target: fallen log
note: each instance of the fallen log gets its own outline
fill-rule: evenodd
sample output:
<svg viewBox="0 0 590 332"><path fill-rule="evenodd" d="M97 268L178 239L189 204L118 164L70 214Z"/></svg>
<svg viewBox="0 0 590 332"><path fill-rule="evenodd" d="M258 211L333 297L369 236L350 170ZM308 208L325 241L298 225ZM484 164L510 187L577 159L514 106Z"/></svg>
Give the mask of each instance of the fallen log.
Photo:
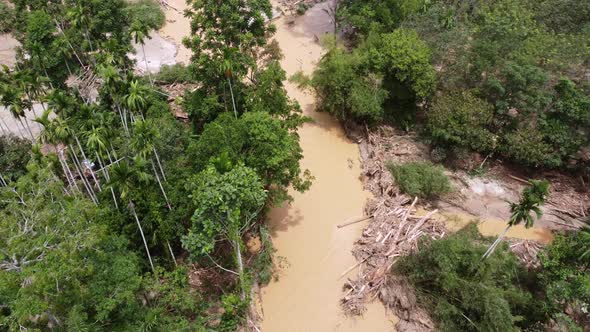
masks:
<svg viewBox="0 0 590 332"><path fill-rule="evenodd" d="M531 184L530 181L514 176L509 174L508 176L513 179L517 181L522 182L522 183L530 185Z"/></svg>
<svg viewBox="0 0 590 332"><path fill-rule="evenodd" d="M373 216L369 216L367 217L363 217L359 219L349 222L337 225L337 228L341 228L354 224L362 222L370 219L374 217Z"/></svg>
<svg viewBox="0 0 590 332"><path fill-rule="evenodd" d="M371 257L371 256L372 255L368 256L364 259L356 264L349 268L340 275L338 279L340 279L355 268L362 264L366 261Z"/></svg>

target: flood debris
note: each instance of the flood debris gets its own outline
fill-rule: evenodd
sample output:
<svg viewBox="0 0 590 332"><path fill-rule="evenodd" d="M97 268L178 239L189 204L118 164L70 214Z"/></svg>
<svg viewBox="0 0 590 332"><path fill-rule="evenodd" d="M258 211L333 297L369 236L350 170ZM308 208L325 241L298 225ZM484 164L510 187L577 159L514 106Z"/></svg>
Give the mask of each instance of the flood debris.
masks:
<svg viewBox="0 0 590 332"><path fill-rule="evenodd" d="M423 236L428 236L434 239L440 239L445 235L446 231L443 223L431 217L438 211L434 210L424 214L420 213L417 207L418 198L412 199L405 195L397 193L389 195L374 199L367 204L366 211L367 215L373 216L372 221L363 232L352 251L359 263L343 273L346 274L352 273L354 269L359 268L355 278L348 277L345 282L345 295L341 302L345 312L354 315L361 315L365 310L365 303L377 297L386 283L389 271L398 258L415 252L418 248L418 239ZM394 310L395 315L399 313Z"/></svg>
<svg viewBox="0 0 590 332"><path fill-rule="evenodd" d="M366 128L347 128L347 135L358 143L363 166L362 176L365 189L370 190L375 197L368 201L365 208L365 217L338 225L339 228L369 218L369 223L363 231L360 239L356 242L352 252L358 263L343 271L338 280L344 280L344 295L340 302L344 312L350 315L362 315L366 309L365 304L378 298L400 319L396 327L397 331L435 331L436 325L424 309L419 307L414 289L404 277L389 272L399 257L413 254L419 250L419 239L425 236L435 240L441 239L451 231L446 228L445 220L432 205L401 193L392 176L386 167L387 162L401 163L430 160L430 151L428 146L415 140L415 135L403 134L391 127L382 126L370 131ZM540 264L538 254L544 246L540 241L512 239L508 241L511 250L527 268L536 268ZM586 208L576 209L565 208L561 211L557 210L561 205L563 194L554 199L552 208L562 214L571 214L571 219L585 213ZM498 176L496 181L509 189L508 185L513 185L515 193L527 180L519 181L510 176ZM460 171L448 171L450 178L458 178L455 183L462 188L469 188L469 178ZM455 194L458 206L465 202L465 197ZM436 206L443 209L447 206L439 202ZM563 186L557 186L556 191L564 191ZM515 182L501 181L507 177ZM569 196L576 196L568 191ZM504 175L509 174L505 169Z"/></svg>

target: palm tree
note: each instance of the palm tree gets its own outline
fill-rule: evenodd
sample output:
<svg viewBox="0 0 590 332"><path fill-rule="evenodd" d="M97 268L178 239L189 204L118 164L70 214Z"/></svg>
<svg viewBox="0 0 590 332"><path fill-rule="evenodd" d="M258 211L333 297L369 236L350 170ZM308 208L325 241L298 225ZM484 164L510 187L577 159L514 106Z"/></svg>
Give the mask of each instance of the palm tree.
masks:
<svg viewBox="0 0 590 332"><path fill-rule="evenodd" d="M32 141L34 144L35 139L26 119L24 109L26 108L26 104L22 98L22 94L17 88L4 84L0 87L1 103L7 107L14 118L18 120L24 130L29 132ZM26 127L23 123L22 118L25 118Z"/></svg>
<svg viewBox="0 0 590 332"><path fill-rule="evenodd" d="M70 24L73 28L83 30L83 34L89 45L91 51L94 52L93 46L90 38L88 28L89 24L89 20L88 15L84 12L84 8L80 2L79 4L70 8L66 14L69 20Z"/></svg>
<svg viewBox="0 0 590 332"><path fill-rule="evenodd" d="M125 96L125 101L127 106L131 111L135 111L143 113L147 104L147 96L149 92L148 88L146 87L136 80L132 80L129 84L128 92Z"/></svg>
<svg viewBox="0 0 590 332"><path fill-rule="evenodd" d="M482 257L484 259L490 256L505 236L509 229L514 226L524 222L525 228L530 228L534 226L535 219L532 213L536 214L536 219L540 219L543 213L540 207L543 205L547 198L549 190L549 182L545 180L530 180L531 186L524 189L518 203L510 202L511 216L508 225L504 231L488 249Z"/></svg>
<svg viewBox="0 0 590 332"><path fill-rule="evenodd" d="M134 122L134 127L133 136L130 142L130 147L140 156L146 160L153 153L157 155L155 148L155 140L159 137L159 133L157 129L150 121L140 120ZM168 208L171 209L170 203L161 181L158 173L155 167L153 159L149 158L155 176L161 191L165 199Z"/></svg>
<svg viewBox="0 0 590 332"><path fill-rule="evenodd" d="M100 171L102 172L103 176L107 182L110 181L110 176L108 170L106 166L103 162L101 156L104 156L108 148L106 144L108 137L107 130L102 126L98 127L92 126L91 130L85 133L86 141L86 146L90 151L94 151L96 157L100 167ZM116 208L118 209L118 203L116 199L116 196L112 187L110 187L111 194Z"/></svg>
<svg viewBox="0 0 590 332"><path fill-rule="evenodd" d="M112 166L112 175L108 185L120 193L120 198L124 201L128 201L128 208L134 217L142 238L149 261L152 270L155 275L155 270L152 259L142 226L135 210L135 205L129 195L132 190L139 189L144 185L150 181L150 176L141 169L145 161L135 157L133 166L126 161L118 163Z"/></svg>
<svg viewBox="0 0 590 332"><path fill-rule="evenodd" d="M135 43L139 43L141 46L147 75L151 85L153 88L153 81L149 69L146 55L144 46L145 44L145 38L152 39L149 35L148 27L140 22L136 20L131 24L130 31Z"/></svg>

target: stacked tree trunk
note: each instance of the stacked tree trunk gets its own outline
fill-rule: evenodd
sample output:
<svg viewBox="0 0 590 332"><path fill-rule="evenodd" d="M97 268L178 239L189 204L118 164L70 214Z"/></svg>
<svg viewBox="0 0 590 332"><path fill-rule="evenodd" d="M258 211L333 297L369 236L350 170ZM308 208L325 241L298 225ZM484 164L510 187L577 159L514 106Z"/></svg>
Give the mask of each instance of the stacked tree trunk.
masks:
<svg viewBox="0 0 590 332"><path fill-rule="evenodd" d="M538 268L540 263L538 253L543 249L543 245L537 241L529 240L514 240L510 242L510 249L527 268Z"/></svg>
<svg viewBox="0 0 590 332"><path fill-rule="evenodd" d="M367 204L366 213L374 218L368 227L363 231L362 236L356 243L352 253L359 263L343 273L343 275L351 275L356 272L354 277L348 277L345 283L346 294L341 302L345 312L356 315L364 313L365 303L375 298L386 281L388 273L398 257L410 254L418 249L418 241L423 235L435 239L439 239L445 235L445 229L443 223L431 218L437 211L418 213L416 207L417 199L412 200L403 194L392 197L385 197L373 200Z"/></svg>

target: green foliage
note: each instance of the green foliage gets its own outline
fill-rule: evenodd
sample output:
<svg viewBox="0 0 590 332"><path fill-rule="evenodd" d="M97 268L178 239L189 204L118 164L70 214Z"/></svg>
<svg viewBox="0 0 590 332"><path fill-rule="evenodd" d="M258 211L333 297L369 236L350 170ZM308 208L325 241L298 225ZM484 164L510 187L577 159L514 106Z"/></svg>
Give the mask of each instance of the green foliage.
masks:
<svg viewBox="0 0 590 332"><path fill-rule="evenodd" d="M347 24L363 35L367 35L371 31L390 32L399 26L403 20L412 15L425 10L430 3L428 0L414 0L406 1L390 0L382 1L376 0L362 1L346 0L341 3L339 10L341 15Z"/></svg>
<svg viewBox="0 0 590 332"><path fill-rule="evenodd" d="M309 8L306 2L301 2L297 7L296 13L299 15L304 15L305 13Z"/></svg>
<svg viewBox="0 0 590 332"><path fill-rule="evenodd" d="M426 98L433 92L435 81L435 73L430 61L430 51L428 47L419 37L415 31L403 29L397 29L391 33L381 34L373 34L369 35L366 44L360 47L362 56L370 68L385 75L385 79L391 83L398 82L409 89L414 96L418 99Z"/></svg>
<svg viewBox="0 0 590 332"><path fill-rule="evenodd" d="M254 72L253 77L255 84L246 86L243 94L244 98L244 109L248 112L265 112L278 117L282 119L285 126L290 129L295 129L306 120L300 115L301 111L297 102L289 98L282 82L287 79L285 71L281 68L280 63L276 60L271 60L265 67Z"/></svg>
<svg viewBox="0 0 590 332"><path fill-rule="evenodd" d="M547 314L559 322L561 320L568 321L563 313L568 312L575 322L568 323L577 327L581 330L584 326L588 326L588 315L584 313L590 302L590 275L587 270L590 265L590 257L588 253L590 249L590 230L586 228L577 232L557 235L550 246L540 253L541 267L538 273L546 295L547 309Z"/></svg>
<svg viewBox="0 0 590 332"><path fill-rule="evenodd" d="M254 49L265 45L267 34L273 30L265 24L265 17L272 17L272 8L268 0L231 0L220 2L216 0L191 0L188 15L192 20L191 29L192 35L184 40L184 44L193 51L192 61L191 65L196 76L208 85L217 86L228 78L238 82L247 74L248 70L255 67Z"/></svg>
<svg viewBox="0 0 590 332"><path fill-rule="evenodd" d="M434 71L430 63L430 55L428 49L413 31L398 29L392 33L386 34L371 33L367 40L351 53L347 53L337 45L333 45L322 59L313 75L311 83L317 94L321 109L335 115L338 119L374 124L383 120L386 116L393 117L393 109L400 104L412 111L416 102L430 96L434 87Z"/></svg>
<svg viewBox="0 0 590 332"><path fill-rule="evenodd" d="M147 27L151 30L158 30L165 25L165 15L162 9L160 4L155 0L139 0L137 1L133 1L128 3L126 7L124 12L129 18L131 22L137 21L142 25Z"/></svg>
<svg viewBox="0 0 590 332"><path fill-rule="evenodd" d="M8 33L12 31L14 22L14 13L13 13L11 8L5 3L4 2L0 2L0 33Z"/></svg>
<svg viewBox="0 0 590 332"><path fill-rule="evenodd" d="M535 3L536 10L535 13L536 18L543 24L552 30L559 33L577 33L589 27L590 21L590 5L587 1L569 0L543 0Z"/></svg>
<svg viewBox="0 0 590 332"><path fill-rule="evenodd" d="M345 25L357 32L356 48L353 53L363 54L361 49L369 47L361 62L372 65L359 75L365 78L370 71L383 73L383 86L390 94L385 104L386 114L397 109L396 121L411 121L416 103L411 98L429 96L434 81L438 81L439 95L432 104L427 98L420 106L428 115L428 132L436 144L471 149L484 153L494 152L500 156L527 166L553 168L585 167L587 161L579 156L590 144L587 131L588 123L588 87L581 73L588 71L590 28L587 13L590 9L586 1L568 0L517 1L512 0L468 2L430 1L342 1L339 11ZM482 112L486 114L478 121L459 117ZM428 68L429 63L437 69L436 73ZM565 105L571 112L558 110ZM470 109L469 103L476 103L478 107ZM384 63L385 72L377 67Z"/></svg>
<svg viewBox="0 0 590 332"><path fill-rule="evenodd" d="M2 244L0 278L0 297L10 310L7 316L0 316L0 325L18 329L18 324L32 328L37 327L63 325L67 330L71 321L82 322L87 326L98 325L115 326L124 322L117 321L117 316L127 314L139 308L132 306L141 282L136 255L126 252L126 241L121 237L110 235L104 224L97 222L105 213L83 198L70 199L62 195L62 185L49 170L34 164L29 168L29 174L18 181L17 192L28 193L21 197L27 206L20 204L16 197L4 192L3 197L15 201L2 210L0 240Z"/></svg>
<svg viewBox="0 0 590 332"><path fill-rule="evenodd" d="M298 136L284 127L282 122L266 113L246 113L241 118L235 119L231 113L225 113L221 115L213 122L207 124L199 140L192 145L189 152L194 158L198 168L203 169L210 164L214 165L221 173L240 163L256 171L264 185L265 189L269 190L269 198L271 203L280 204L289 198L286 188L290 186L299 191L304 191L310 186L310 176L307 171L302 172L299 162L303 158Z"/></svg>
<svg viewBox="0 0 590 332"><path fill-rule="evenodd" d="M508 225L513 226L524 222L526 228L532 227L534 223L534 220L530 213L534 212L538 220L543 215L540 206L545 203L546 200L549 193L549 182L545 180L531 180L531 186L524 189L521 195L521 197L518 203L510 203L511 215Z"/></svg>
<svg viewBox="0 0 590 332"><path fill-rule="evenodd" d="M261 285L265 285L269 283L275 272L274 259L275 249L274 249L270 232L266 226L260 226L259 233L261 241L261 248L259 253L254 264L254 268L257 272L257 282Z"/></svg>
<svg viewBox="0 0 590 332"><path fill-rule="evenodd" d="M390 162L387 167L395 179L397 184L403 192L411 196L416 196L429 199L435 198L445 194L451 192L452 188L448 179L444 173L444 169L440 166L435 166L427 162L412 162L400 165L396 165Z"/></svg>
<svg viewBox="0 0 590 332"><path fill-rule="evenodd" d="M475 224L470 224L464 229L442 240L422 240L418 253L402 258L394 267L392 271L405 276L416 289L419 301L433 316L438 322L438 328L443 331L518 331L529 326L542 319L541 306L526 289L527 275L515 256L509 252L507 245L503 245L495 254L485 261L480 259L485 250L485 240L478 232Z"/></svg>
<svg viewBox="0 0 590 332"><path fill-rule="evenodd" d="M359 59L356 54L349 54L335 45L322 59L312 77L311 84L314 88L318 97L321 110L325 111L344 121L350 120L354 121L374 123L383 119L383 106L387 93L381 86L380 79L374 75L363 77L360 72Z"/></svg>
<svg viewBox="0 0 590 332"><path fill-rule="evenodd" d="M485 101L478 98L467 92L451 92L435 98L430 109L428 111L428 127L429 133L438 145L451 146L467 147L477 151L492 151L495 146L495 136L486 128L490 126L493 116L493 107Z"/></svg>
<svg viewBox="0 0 590 332"><path fill-rule="evenodd" d="M217 241L226 238L233 237L232 232L238 231L243 232L251 225L264 205L266 198L266 194L259 178L253 170L238 164L226 173L220 173L213 167L208 168L194 177L189 184L192 190L192 196L196 209L192 219L193 225L187 236L183 238L183 246L196 256L208 254L213 250Z"/></svg>
<svg viewBox="0 0 590 332"><path fill-rule="evenodd" d="M6 182L15 181L21 176L26 173L26 166L31 158L30 154L31 146L30 142L13 136L0 136L0 174Z"/></svg>
<svg viewBox="0 0 590 332"><path fill-rule="evenodd" d="M178 83L187 83L193 81L189 69L183 64L179 63L172 65L163 65L160 70L155 76L155 80L158 81L169 84Z"/></svg>

